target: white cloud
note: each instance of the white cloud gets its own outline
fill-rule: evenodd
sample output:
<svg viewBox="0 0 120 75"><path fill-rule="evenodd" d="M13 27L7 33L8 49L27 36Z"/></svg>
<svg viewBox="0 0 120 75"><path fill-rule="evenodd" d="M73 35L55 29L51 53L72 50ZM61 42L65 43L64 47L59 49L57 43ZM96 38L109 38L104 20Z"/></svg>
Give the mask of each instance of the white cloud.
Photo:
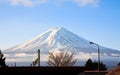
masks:
<svg viewBox="0 0 120 75"><path fill-rule="evenodd" d="M5 2L3 3L8 3L14 6L19 5L28 6L26 7L35 6L41 4L43 4L47 2L49 0L0 0L1 3Z"/></svg>
<svg viewBox="0 0 120 75"><path fill-rule="evenodd" d="M33 6L45 3L49 0L10 0L10 3L13 5L18 5L29 6Z"/></svg>
<svg viewBox="0 0 120 75"><path fill-rule="evenodd" d="M77 4L78 4L78 5L83 7L88 5L92 6L96 6L94 7L98 6L99 0L55 0L56 5L61 5L63 3L67 2L71 2Z"/></svg>
<svg viewBox="0 0 120 75"><path fill-rule="evenodd" d="M98 6L99 0L75 0L73 1L81 6L85 6L89 5L94 6Z"/></svg>
<svg viewBox="0 0 120 75"><path fill-rule="evenodd" d="M28 56L24 53L18 53L14 55L17 57L23 57Z"/></svg>
<svg viewBox="0 0 120 75"><path fill-rule="evenodd" d="M54 1L57 6L61 6L64 2L67 2L67 0L56 0Z"/></svg>
<svg viewBox="0 0 120 75"><path fill-rule="evenodd" d="M98 53L91 53L92 56L98 56Z"/></svg>
<svg viewBox="0 0 120 75"><path fill-rule="evenodd" d="M21 4L25 6L33 6L34 5L32 1L30 0L10 0L10 3L13 5L20 5Z"/></svg>
<svg viewBox="0 0 120 75"><path fill-rule="evenodd" d="M79 52L79 54L75 55L75 59L76 58L79 60L83 59L81 60L86 60L93 57L92 56L90 53Z"/></svg>
<svg viewBox="0 0 120 75"><path fill-rule="evenodd" d="M17 6L15 5L19 5L28 6L26 7L34 6L47 3L50 2L48 3L53 3L54 5L54 3L59 6L60 5L66 2L66 3L69 2L70 4L70 2L75 4L79 4L78 5L83 7L84 6L90 5L91 6L98 6L99 0L0 0L0 4L1 3L5 2L4 3L6 2L12 5Z"/></svg>
<svg viewBox="0 0 120 75"><path fill-rule="evenodd" d="M115 57L119 57L120 55L120 54L111 54L111 56Z"/></svg>

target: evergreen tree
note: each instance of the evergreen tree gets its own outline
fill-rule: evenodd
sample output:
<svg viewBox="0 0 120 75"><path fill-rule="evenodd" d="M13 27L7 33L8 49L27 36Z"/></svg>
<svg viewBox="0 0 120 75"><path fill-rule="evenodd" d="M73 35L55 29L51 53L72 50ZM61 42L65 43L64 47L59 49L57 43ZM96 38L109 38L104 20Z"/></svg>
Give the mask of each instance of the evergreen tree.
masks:
<svg viewBox="0 0 120 75"><path fill-rule="evenodd" d="M120 62L116 65L120 66Z"/></svg>
<svg viewBox="0 0 120 75"><path fill-rule="evenodd" d="M104 65L102 61L100 64L100 70L107 70L107 68L105 64Z"/></svg>
<svg viewBox="0 0 120 75"><path fill-rule="evenodd" d="M3 54L0 49L0 67L6 67L5 61L6 57L5 58Z"/></svg>
<svg viewBox="0 0 120 75"><path fill-rule="evenodd" d="M94 61L94 62L90 59L89 58L86 62L85 67L89 70L97 70L98 69L98 62ZM100 66L100 70L107 70L105 63L104 65L103 62L101 62L100 64L99 62Z"/></svg>
<svg viewBox="0 0 120 75"><path fill-rule="evenodd" d="M91 69L93 68L92 64L93 66L93 63L91 59L88 59L85 65L86 68L90 70Z"/></svg>

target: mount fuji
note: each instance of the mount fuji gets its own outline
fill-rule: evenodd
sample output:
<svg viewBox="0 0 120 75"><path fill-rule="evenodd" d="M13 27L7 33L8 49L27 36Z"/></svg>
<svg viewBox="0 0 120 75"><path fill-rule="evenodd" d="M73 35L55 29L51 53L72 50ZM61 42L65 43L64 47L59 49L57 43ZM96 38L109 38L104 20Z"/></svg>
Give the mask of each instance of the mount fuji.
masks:
<svg viewBox="0 0 120 75"><path fill-rule="evenodd" d="M43 33L32 39L26 42L13 47L6 50L4 51L13 52L29 52L29 51L31 52L36 50L41 49L41 52L48 52L54 50L63 50L61 51L68 50L73 52L77 52L92 53L97 53L97 47L93 45L90 45L90 41L87 40L69 31L64 28L60 27L55 27L57 28L51 28ZM120 54L120 51L112 49L107 48L100 46L100 51L101 53L110 55L115 54Z"/></svg>
<svg viewBox="0 0 120 75"><path fill-rule="evenodd" d="M98 47L96 45L92 45L91 46L90 41L89 41L73 33L62 27L58 27L54 28L51 28L34 38L24 43L20 44L8 49L4 50L4 52L37 52L38 49L40 49L41 53L44 52L48 52L63 51L67 51L74 52L76 54L76 58L82 59L95 58L97 57L98 51ZM100 51L101 57L104 57L101 59L107 60L105 59L112 58L113 56L116 57L120 56L120 51L118 50L116 50L108 48L102 46L98 46L100 47ZM24 54L19 54L18 57L19 55L23 57L24 56L26 55ZM44 60L45 60L44 56L43 59ZM28 60L27 58L26 60ZM118 60L117 58L116 60Z"/></svg>

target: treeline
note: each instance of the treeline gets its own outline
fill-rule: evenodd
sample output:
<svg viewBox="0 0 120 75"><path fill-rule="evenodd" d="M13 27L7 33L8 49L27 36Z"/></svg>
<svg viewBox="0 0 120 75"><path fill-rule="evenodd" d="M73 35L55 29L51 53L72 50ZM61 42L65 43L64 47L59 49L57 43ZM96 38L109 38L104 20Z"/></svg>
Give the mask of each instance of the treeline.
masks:
<svg viewBox="0 0 120 75"><path fill-rule="evenodd" d="M48 61L45 62L49 65L48 66L60 67L67 66L75 66L75 64L80 60L76 59L75 60L74 53L69 53L67 50L66 52L62 52L59 54L50 53L49 56ZM101 70L107 70L107 69L106 65L102 62L98 63L97 61L92 61L92 59L88 59L85 64L84 67L88 69L86 70L98 70L98 68ZM6 63L5 62L6 57L4 57L4 55L1 51L0 49L0 67L7 67ZM117 64L120 65L120 63ZM38 63L40 62L35 62ZM98 66L99 63L99 68Z"/></svg>

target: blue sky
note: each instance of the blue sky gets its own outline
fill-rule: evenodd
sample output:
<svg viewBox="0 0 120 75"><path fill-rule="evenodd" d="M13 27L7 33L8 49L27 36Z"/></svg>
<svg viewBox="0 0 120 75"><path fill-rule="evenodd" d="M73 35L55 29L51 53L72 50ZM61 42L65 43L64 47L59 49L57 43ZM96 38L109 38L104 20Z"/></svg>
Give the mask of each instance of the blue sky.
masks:
<svg viewBox="0 0 120 75"><path fill-rule="evenodd" d="M0 49L5 49L16 45L24 42L31 39L36 36L43 32L52 27L63 27L80 36L86 39L94 42L106 47L114 49L120 50L120 0L0 0Z"/></svg>

